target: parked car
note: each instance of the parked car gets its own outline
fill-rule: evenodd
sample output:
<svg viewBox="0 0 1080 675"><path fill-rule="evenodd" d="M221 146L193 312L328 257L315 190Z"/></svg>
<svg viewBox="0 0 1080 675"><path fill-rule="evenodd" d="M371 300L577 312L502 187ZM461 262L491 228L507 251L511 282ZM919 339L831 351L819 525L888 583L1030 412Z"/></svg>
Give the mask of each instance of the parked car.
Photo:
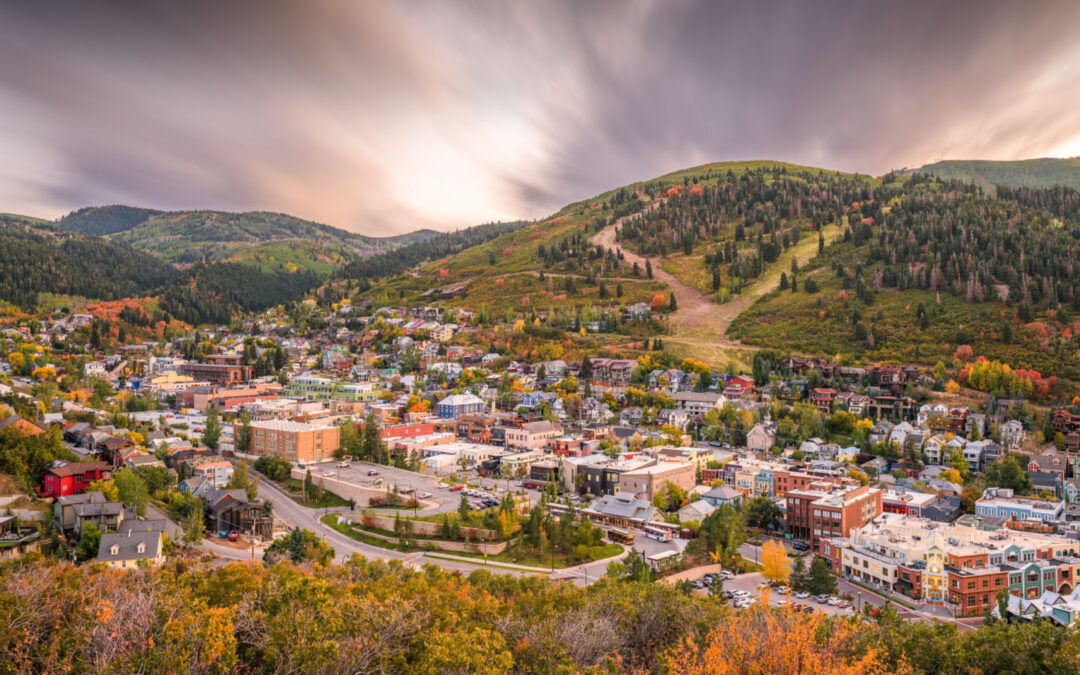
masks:
<svg viewBox="0 0 1080 675"><path fill-rule="evenodd" d="M723 579L728 580L733 579L734 575L730 572L725 570L725 571L720 572L719 576Z"/></svg>
<svg viewBox="0 0 1080 675"><path fill-rule="evenodd" d="M233 542L238 541L239 537L239 531L235 530L228 533L228 540Z"/></svg>
<svg viewBox="0 0 1080 675"><path fill-rule="evenodd" d="M368 476L374 476L379 475L379 471L375 470L369 470L367 473Z"/></svg>
<svg viewBox="0 0 1080 675"><path fill-rule="evenodd" d="M421 492L416 495L420 499L425 499L429 498L433 495L432 494L428 492Z"/></svg>
<svg viewBox="0 0 1080 675"><path fill-rule="evenodd" d="M810 546L808 543L801 541L796 541L792 543L791 548L796 551L807 552L810 550Z"/></svg>
<svg viewBox="0 0 1080 675"><path fill-rule="evenodd" d="M229 531L227 530L222 530L220 531L219 532L219 538L226 539L229 535Z"/></svg>
<svg viewBox="0 0 1080 675"><path fill-rule="evenodd" d="M345 461L337 463L337 468L346 468L350 466L350 462Z"/></svg>
<svg viewBox="0 0 1080 675"><path fill-rule="evenodd" d="M449 490L454 492L461 491L465 488L464 487L463 485L458 484L450 487Z"/></svg>
<svg viewBox="0 0 1080 675"><path fill-rule="evenodd" d="M828 598L827 603L830 606L837 606L840 601L836 598L835 597L832 597Z"/></svg>
<svg viewBox="0 0 1080 675"><path fill-rule="evenodd" d="M802 592L797 592L795 595L796 598L801 599L806 599L810 597L810 593L804 591Z"/></svg>
<svg viewBox="0 0 1080 675"><path fill-rule="evenodd" d="M769 583L768 581L762 580L757 585L758 588L763 589L768 588L770 584Z"/></svg>
<svg viewBox="0 0 1080 675"><path fill-rule="evenodd" d="M816 602L820 604L824 604L828 602L829 598L828 596L824 595L818 595L816 598Z"/></svg>
<svg viewBox="0 0 1080 675"><path fill-rule="evenodd" d="M836 604L837 608L845 609L851 606L851 603L845 600L839 600Z"/></svg>

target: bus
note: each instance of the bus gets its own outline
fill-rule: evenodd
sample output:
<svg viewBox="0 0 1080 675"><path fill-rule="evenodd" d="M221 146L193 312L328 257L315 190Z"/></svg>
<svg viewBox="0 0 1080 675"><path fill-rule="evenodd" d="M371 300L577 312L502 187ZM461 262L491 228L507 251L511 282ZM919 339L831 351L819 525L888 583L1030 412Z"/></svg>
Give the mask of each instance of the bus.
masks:
<svg viewBox="0 0 1080 675"><path fill-rule="evenodd" d="M669 529L652 526L647 526L643 528L645 536L661 542L669 542L672 538L672 534Z"/></svg>
<svg viewBox="0 0 1080 675"><path fill-rule="evenodd" d="M634 543L634 535L630 532L617 528L610 528L607 533L608 539L613 542L632 546Z"/></svg>

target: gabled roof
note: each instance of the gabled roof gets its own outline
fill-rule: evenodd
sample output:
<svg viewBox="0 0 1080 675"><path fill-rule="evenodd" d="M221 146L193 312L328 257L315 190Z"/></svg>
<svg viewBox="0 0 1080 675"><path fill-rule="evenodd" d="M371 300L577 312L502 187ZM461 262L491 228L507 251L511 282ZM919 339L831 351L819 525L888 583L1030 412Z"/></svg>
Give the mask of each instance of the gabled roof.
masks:
<svg viewBox="0 0 1080 675"><path fill-rule="evenodd" d="M101 562L158 558L160 553L161 537L161 532L132 532L123 533L110 533L102 534L100 542L97 560ZM139 552L139 545L142 544L143 552Z"/></svg>

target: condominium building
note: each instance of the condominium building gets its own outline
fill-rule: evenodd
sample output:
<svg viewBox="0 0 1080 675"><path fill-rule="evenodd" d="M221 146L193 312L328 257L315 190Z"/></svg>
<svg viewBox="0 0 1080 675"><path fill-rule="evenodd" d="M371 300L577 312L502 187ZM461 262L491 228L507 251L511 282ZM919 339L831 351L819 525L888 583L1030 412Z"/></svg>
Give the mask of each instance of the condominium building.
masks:
<svg viewBox="0 0 1080 675"><path fill-rule="evenodd" d="M1066 593L1076 589L1076 578L1080 570L1080 542L1063 536L1006 529L989 530L970 525L946 525L921 518L896 514L885 514L848 537L824 540L821 553L832 562L836 573L886 591L898 592L921 601L948 606L958 616L980 616L996 605L997 593L1002 590L1024 598L1035 598L1047 591Z"/></svg>
<svg viewBox="0 0 1080 675"><path fill-rule="evenodd" d="M368 402L378 400L379 393L371 382L353 383L313 376L298 376L291 379L284 392L286 396L300 398L309 401L325 401L334 400Z"/></svg>
<svg viewBox="0 0 1080 675"><path fill-rule="evenodd" d="M272 456L281 458L293 463L306 463L327 461L333 457L340 444L340 430L338 426L309 424L283 420L265 420L251 423L252 435L251 454L258 456Z"/></svg>
<svg viewBox="0 0 1080 675"><path fill-rule="evenodd" d="M814 482L801 489L793 490L787 493L787 531L796 538L808 540L812 550L817 552L822 538L847 536L881 514L883 510L882 490L861 485L857 487L838 486L828 482Z"/></svg>

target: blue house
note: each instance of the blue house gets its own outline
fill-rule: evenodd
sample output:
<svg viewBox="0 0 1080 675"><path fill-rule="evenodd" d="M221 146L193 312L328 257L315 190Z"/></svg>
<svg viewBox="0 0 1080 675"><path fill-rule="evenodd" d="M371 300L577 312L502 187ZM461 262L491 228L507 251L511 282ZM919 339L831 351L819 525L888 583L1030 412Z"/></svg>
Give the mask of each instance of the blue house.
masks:
<svg viewBox="0 0 1080 675"><path fill-rule="evenodd" d="M456 419L462 415L472 413L479 413L484 411L485 407L484 401L478 397L470 393L447 396L438 403L436 407L436 413L440 418L447 419Z"/></svg>

